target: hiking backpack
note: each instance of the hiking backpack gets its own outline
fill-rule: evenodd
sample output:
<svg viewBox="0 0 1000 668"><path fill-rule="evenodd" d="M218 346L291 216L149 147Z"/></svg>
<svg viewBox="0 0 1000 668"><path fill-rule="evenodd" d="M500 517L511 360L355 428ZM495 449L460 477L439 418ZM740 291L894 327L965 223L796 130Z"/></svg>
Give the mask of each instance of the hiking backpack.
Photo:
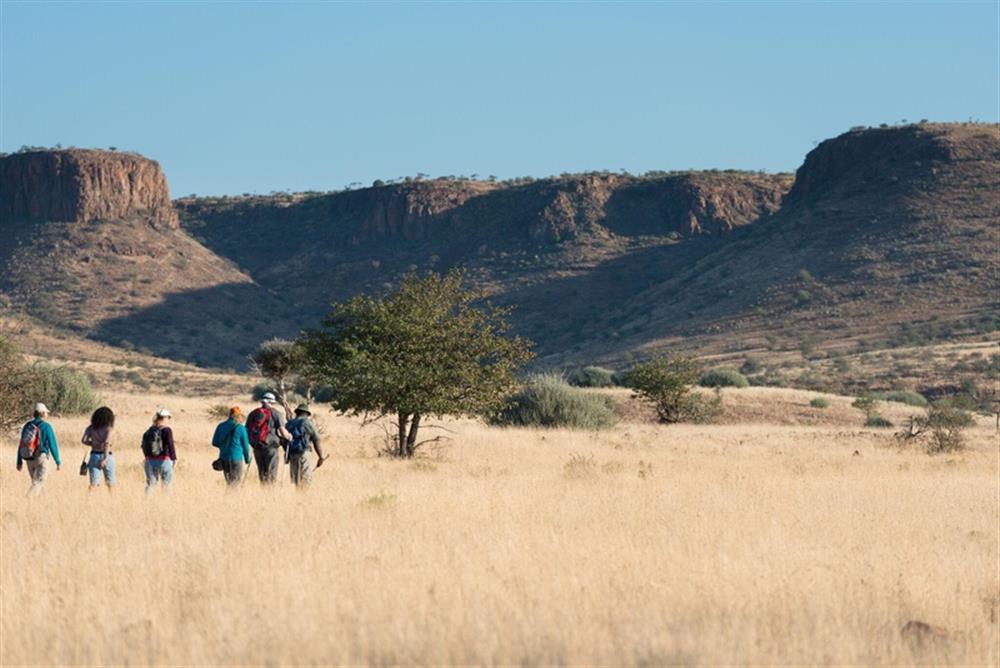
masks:
<svg viewBox="0 0 1000 668"><path fill-rule="evenodd" d="M272 414L269 408L260 407L251 412L247 419L246 426L250 443L256 446L261 446L268 445L270 433L269 431Z"/></svg>
<svg viewBox="0 0 1000 668"><path fill-rule="evenodd" d="M287 427L292 437L292 439L288 446L288 455L298 455L307 451L309 446L309 433L306 427L306 420L299 418L288 423Z"/></svg>
<svg viewBox="0 0 1000 668"><path fill-rule="evenodd" d="M142 452L147 457L160 457L163 453L162 429L154 425L149 428L144 434L142 440Z"/></svg>
<svg viewBox="0 0 1000 668"><path fill-rule="evenodd" d="M18 454L22 460L27 460L34 459L41 446L41 430L39 424L32 420L26 423L22 429L19 444Z"/></svg>

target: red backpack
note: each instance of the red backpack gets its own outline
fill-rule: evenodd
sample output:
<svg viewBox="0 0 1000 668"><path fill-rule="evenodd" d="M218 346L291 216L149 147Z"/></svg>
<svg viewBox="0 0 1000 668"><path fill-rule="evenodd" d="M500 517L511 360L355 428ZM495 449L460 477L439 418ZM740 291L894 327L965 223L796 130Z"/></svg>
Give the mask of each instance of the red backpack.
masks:
<svg viewBox="0 0 1000 668"><path fill-rule="evenodd" d="M33 420L28 422L23 426L20 437L18 454L22 460L28 460L33 459L40 449L41 443L41 430L38 424Z"/></svg>
<svg viewBox="0 0 1000 668"><path fill-rule="evenodd" d="M260 407L251 412L247 419L246 426L250 443L254 445L261 446L268 444L270 422L272 417L271 409Z"/></svg>

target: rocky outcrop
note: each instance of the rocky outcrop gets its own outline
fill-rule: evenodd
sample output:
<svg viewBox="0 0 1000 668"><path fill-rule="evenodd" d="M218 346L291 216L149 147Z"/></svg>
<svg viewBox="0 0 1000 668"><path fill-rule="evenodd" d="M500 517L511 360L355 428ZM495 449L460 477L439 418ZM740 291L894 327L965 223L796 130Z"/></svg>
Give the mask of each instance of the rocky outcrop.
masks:
<svg viewBox="0 0 1000 668"><path fill-rule="evenodd" d="M155 227L178 228L177 217L169 197L167 182L158 163L135 154L96 150L72 149L19 153L3 157L0 161L0 218L58 222L83 222L97 220L116 220L141 216Z"/></svg>

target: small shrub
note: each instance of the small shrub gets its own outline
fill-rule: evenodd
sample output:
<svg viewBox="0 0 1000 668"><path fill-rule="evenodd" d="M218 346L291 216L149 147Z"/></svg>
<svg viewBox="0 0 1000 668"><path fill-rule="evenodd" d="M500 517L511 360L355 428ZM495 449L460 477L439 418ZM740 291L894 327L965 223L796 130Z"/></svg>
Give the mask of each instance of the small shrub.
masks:
<svg viewBox="0 0 1000 668"><path fill-rule="evenodd" d="M595 477L597 472L597 466L593 456L574 453L570 457L564 466L564 476L570 479L585 479Z"/></svg>
<svg viewBox="0 0 1000 668"><path fill-rule="evenodd" d="M654 406L661 422L674 423L685 421L709 421L713 413L721 409L721 397L717 394L714 401L706 402L699 396L691 393L691 386L698 380L700 372L697 362L692 358L678 355L671 358L665 357L658 357L646 363L636 365L623 378L624 384L634 390L636 396L651 402Z"/></svg>
<svg viewBox="0 0 1000 668"><path fill-rule="evenodd" d="M851 405L851 406L864 412L867 418L870 418L874 413L876 399L871 395L862 395L854 400Z"/></svg>
<svg viewBox="0 0 1000 668"><path fill-rule="evenodd" d="M973 416L946 399L927 406L926 415L910 417L907 429L896 434L901 441L907 441L928 436L927 454L938 454L962 450L965 445L964 430L975 424Z"/></svg>
<svg viewBox="0 0 1000 668"><path fill-rule="evenodd" d="M830 403L828 399L821 397L816 397L811 400L809 404L812 408L824 409L829 407Z"/></svg>
<svg viewBox="0 0 1000 668"><path fill-rule="evenodd" d="M878 399L891 402L900 403L911 406L920 407L924 407L928 405L926 398L916 392L905 390L898 390L900 391L881 392L874 395Z"/></svg>
<svg viewBox="0 0 1000 668"><path fill-rule="evenodd" d="M540 374L530 377L521 389L510 397L506 406L490 420L493 424L511 426L565 427L585 429L600 429L612 426L617 420L609 398L589 393L570 385L558 374Z"/></svg>
<svg viewBox="0 0 1000 668"><path fill-rule="evenodd" d="M764 365L758 360L754 358L747 358L741 366L739 370L743 375L751 375L763 371Z"/></svg>
<svg viewBox="0 0 1000 668"><path fill-rule="evenodd" d="M206 409L206 415L211 419L220 421L228 419L230 407L224 404L215 404Z"/></svg>
<svg viewBox="0 0 1000 668"><path fill-rule="evenodd" d="M892 422L880 415L874 414L867 417L864 426L872 428L890 428L893 426Z"/></svg>
<svg viewBox="0 0 1000 668"><path fill-rule="evenodd" d="M54 366L44 363L32 364L32 374L34 381L34 393L54 413L65 415L78 415L90 413L100 405L100 398L94 389L88 376L83 373L64 366Z"/></svg>
<svg viewBox="0 0 1000 668"><path fill-rule="evenodd" d="M618 384L616 374L613 370L601 367L593 366L587 366L573 370L568 374L567 380L571 385L579 387L596 387L601 388L608 387L612 387Z"/></svg>
<svg viewBox="0 0 1000 668"><path fill-rule="evenodd" d="M745 388L749 386L747 378L739 371L730 367L719 367L703 373L699 379L699 386L713 388L726 387Z"/></svg>
<svg viewBox="0 0 1000 668"><path fill-rule="evenodd" d="M363 502L364 506L371 509L385 509L393 507L398 502L398 496L383 491L375 495L366 498Z"/></svg>

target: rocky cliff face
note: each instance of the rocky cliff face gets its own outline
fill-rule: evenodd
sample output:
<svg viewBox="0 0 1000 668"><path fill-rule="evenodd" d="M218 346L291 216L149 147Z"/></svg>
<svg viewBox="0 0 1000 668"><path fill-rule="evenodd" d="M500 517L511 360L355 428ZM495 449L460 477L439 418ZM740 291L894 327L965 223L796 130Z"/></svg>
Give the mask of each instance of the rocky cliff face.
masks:
<svg viewBox="0 0 1000 668"><path fill-rule="evenodd" d="M12 154L0 159L0 189L3 195L0 205L0 218L58 222L85 222L97 220L115 220L140 216L154 226L173 228L178 226L176 214L170 200L166 179L158 163L134 154L95 150L73 149Z"/></svg>

